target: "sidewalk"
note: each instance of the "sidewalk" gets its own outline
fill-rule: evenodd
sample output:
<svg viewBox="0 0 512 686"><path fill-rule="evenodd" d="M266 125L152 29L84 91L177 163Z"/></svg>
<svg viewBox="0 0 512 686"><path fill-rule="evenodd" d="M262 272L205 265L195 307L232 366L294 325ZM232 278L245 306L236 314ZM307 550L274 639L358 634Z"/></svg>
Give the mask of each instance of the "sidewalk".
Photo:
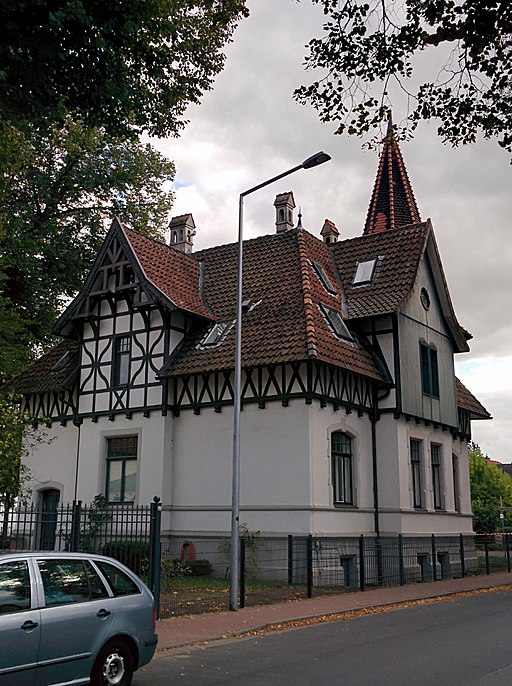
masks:
<svg viewBox="0 0 512 686"><path fill-rule="evenodd" d="M173 648L195 643L215 640L290 621L384 606L404 602L449 595L457 593L497 587L512 586L512 573L503 572L486 576L476 576L459 579L449 579L436 582L421 583L395 587L384 587L360 592L360 591L287 602L243 608L234 613L228 611L186 616L159 620L157 624L158 641L158 649Z"/></svg>

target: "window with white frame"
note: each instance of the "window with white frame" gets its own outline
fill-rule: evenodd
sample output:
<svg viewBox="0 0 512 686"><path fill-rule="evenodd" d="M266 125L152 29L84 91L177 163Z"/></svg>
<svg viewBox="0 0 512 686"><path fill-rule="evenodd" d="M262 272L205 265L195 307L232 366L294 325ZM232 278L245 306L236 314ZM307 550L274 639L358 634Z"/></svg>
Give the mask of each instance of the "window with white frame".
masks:
<svg viewBox="0 0 512 686"><path fill-rule="evenodd" d="M333 491L334 505L354 505L353 466L353 439L347 434L343 432L333 432L331 435L331 455L332 469Z"/></svg>
<svg viewBox="0 0 512 686"><path fill-rule="evenodd" d="M431 457L431 465L432 487L433 501L434 509L439 510L443 508L442 487L442 480L441 447L440 445L432 443L430 447Z"/></svg>
<svg viewBox="0 0 512 686"><path fill-rule="evenodd" d="M131 503L135 501L136 497L137 465L137 457L138 441L137 436L119 436L106 438L106 480L105 497L109 503Z"/></svg>
<svg viewBox="0 0 512 686"><path fill-rule="evenodd" d="M422 441L415 439L410 439L410 446L411 476L412 483L413 501L413 506L416 508L423 508L424 506L423 500L422 479L421 471L422 469Z"/></svg>

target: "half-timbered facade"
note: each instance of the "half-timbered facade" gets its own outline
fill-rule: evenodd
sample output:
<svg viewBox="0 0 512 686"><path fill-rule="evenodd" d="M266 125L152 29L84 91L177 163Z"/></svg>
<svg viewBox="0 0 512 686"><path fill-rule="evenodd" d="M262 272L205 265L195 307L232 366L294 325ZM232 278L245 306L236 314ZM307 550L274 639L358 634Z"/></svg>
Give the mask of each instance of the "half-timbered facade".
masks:
<svg viewBox="0 0 512 686"><path fill-rule="evenodd" d="M430 221L422 222L398 146L391 136L385 141L363 235L342 241L334 224L327 219L317 237L293 223L294 195L279 193L275 203L277 232L244 242L242 339L241 518L252 529L270 535L316 533L325 535L471 532L467 443L471 435L470 420L490 417L486 410L454 376L454 355L468 350L469 334L457 323ZM40 445L31 460L33 499L90 500L100 492L112 503L145 503L157 494L163 501L167 531L184 536L226 533L230 527L237 248L235 243L193 252L194 221L189 214L171 220L171 245L149 239L115 220L82 289L54 326L64 341L11 382L32 409L47 424L51 442Z"/></svg>

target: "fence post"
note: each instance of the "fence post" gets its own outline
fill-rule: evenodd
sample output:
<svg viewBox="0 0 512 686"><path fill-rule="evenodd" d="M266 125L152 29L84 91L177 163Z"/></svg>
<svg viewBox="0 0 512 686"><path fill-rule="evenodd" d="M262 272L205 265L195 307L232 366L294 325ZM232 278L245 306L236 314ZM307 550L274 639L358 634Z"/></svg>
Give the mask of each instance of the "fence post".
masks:
<svg viewBox="0 0 512 686"><path fill-rule="evenodd" d="M378 536L375 540L376 559L377 567L377 582L379 586L383 586L383 563L382 548L380 536Z"/></svg>
<svg viewBox="0 0 512 686"><path fill-rule="evenodd" d="M401 533L398 536L399 561L399 582L402 587L405 583L405 575L404 562L403 541L403 537Z"/></svg>
<svg viewBox="0 0 512 686"><path fill-rule="evenodd" d="M307 538L307 568L306 572L307 580L307 597L312 598L313 577L313 538L311 534Z"/></svg>
<svg viewBox="0 0 512 686"><path fill-rule="evenodd" d="M464 540L463 535L461 532L460 537L460 551L461 573L461 577L464 578L465 576L465 561Z"/></svg>
<svg viewBox="0 0 512 686"><path fill-rule="evenodd" d="M490 568L489 551L488 538L487 534L484 535L485 549L485 558L486 574L490 576Z"/></svg>
<svg viewBox="0 0 512 686"><path fill-rule="evenodd" d="M506 551L507 565L507 569L510 574L511 571L511 560L509 542L509 534L505 532L505 541Z"/></svg>
<svg viewBox="0 0 512 686"><path fill-rule="evenodd" d="M435 534L431 534L432 556L432 575L433 581L437 581L437 558L436 545Z"/></svg>
<svg viewBox="0 0 512 686"><path fill-rule="evenodd" d="M365 535L361 534L359 540L359 574L360 590L365 591L365 567L364 544L364 536Z"/></svg>
<svg viewBox="0 0 512 686"><path fill-rule="evenodd" d="M240 565L239 588L239 608L245 608L245 602L246 592L245 585L246 563L246 551L245 538L240 536Z"/></svg>
<svg viewBox="0 0 512 686"><path fill-rule="evenodd" d="M76 501L74 500L72 504L72 520L71 525L70 548L70 552L78 552L80 544L80 525L82 504L82 500Z"/></svg>
<svg viewBox="0 0 512 686"><path fill-rule="evenodd" d="M150 529L149 554L148 585L154 596L157 618L159 617L160 611L160 544L161 522L161 505L160 498L155 496L150 506Z"/></svg>
<svg viewBox="0 0 512 686"><path fill-rule="evenodd" d="M288 534L288 585L292 585L293 581L293 536Z"/></svg>

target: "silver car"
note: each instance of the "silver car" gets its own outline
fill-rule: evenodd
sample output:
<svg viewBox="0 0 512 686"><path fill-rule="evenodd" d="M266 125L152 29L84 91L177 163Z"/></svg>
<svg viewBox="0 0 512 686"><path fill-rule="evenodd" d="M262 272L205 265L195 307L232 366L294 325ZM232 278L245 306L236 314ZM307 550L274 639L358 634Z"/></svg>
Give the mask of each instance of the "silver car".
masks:
<svg viewBox="0 0 512 686"><path fill-rule="evenodd" d="M150 661L156 649L155 608L152 594L137 576L119 562L104 556L75 553L10 553L0 553L0 686L39 686L60 685L129 686L134 671Z"/></svg>

